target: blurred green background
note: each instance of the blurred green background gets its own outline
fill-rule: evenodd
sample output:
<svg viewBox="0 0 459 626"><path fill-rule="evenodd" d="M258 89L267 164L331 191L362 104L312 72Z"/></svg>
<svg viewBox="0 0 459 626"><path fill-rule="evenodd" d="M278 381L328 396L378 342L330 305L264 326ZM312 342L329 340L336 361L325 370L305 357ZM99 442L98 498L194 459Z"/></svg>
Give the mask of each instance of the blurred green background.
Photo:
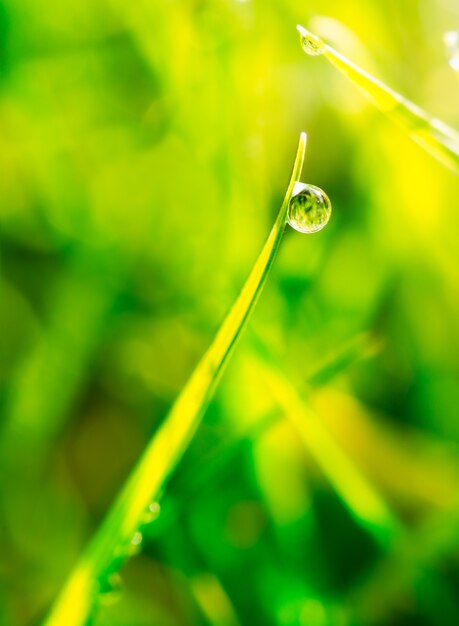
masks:
<svg viewBox="0 0 459 626"><path fill-rule="evenodd" d="M357 1L116 0L0 1L0 533L0 625L38 625L144 447L211 340L263 244L286 190L300 130L309 133L304 180L324 188L333 202L332 221L324 231L311 237L288 231L264 293L193 443L160 499L161 514L145 536L144 548L121 571L122 592L100 603L95 626L219 626L436 625L459 624L459 180L375 111L324 59L304 56L294 25L312 23L343 52L445 122L459 128L459 81L447 62L442 33L459 27L459 8L453 0ZM344 458L388 512L387 528L373 528L360 519L358 486L347 499L333 480L335 458ZM292 394L305 403L304 429L288 411ZM322 428L335 447L307 445Z"/></svg>

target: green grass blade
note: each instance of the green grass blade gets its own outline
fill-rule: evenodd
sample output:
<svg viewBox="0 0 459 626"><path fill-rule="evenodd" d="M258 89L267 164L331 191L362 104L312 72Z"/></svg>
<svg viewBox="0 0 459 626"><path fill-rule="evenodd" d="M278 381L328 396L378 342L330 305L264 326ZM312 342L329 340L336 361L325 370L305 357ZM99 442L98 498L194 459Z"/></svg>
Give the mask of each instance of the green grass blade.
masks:
<svg viewBox="0 0 459 626"><path fill-rule="evenodd" d="M276 400L298 433L301 439L349 511L360 525L365 528L383 545L388 545L401 530L400 524L378 491L335 441L324 424L288 379L274 366L261 360L258 363L258 369L263 373Z"/></svg>
<svg viewBox="0 0 459 626"><path fill-rule="evenodd" d="M152 439L99 530L76 566L45 622L45 626L83 626L91 615L100 589L128 556L132 539L139 528L149 506L179 462L198 426L227 360L251 312L264 285L280 244L286 225L288 207L295 183L300 178L306 147L306 135L302 133L300 139L292 175L283 203L271 232L244 286L210 346L199 363L161 426Z"/></svg>
<svg viewBox="0 0 459 626"><path fill-rule="evenodd" d="M211 458L206 460L192 475L188 474L183 477L183 481L178 483L178 490L180 494L186 494L182 501L178 499L174 501L174 513L166 517L170 523L179 517L188 506L188 502L198 496L204 489L211 490L222 478L222 474L234 463L238 463L242 448L248 439L255 441L261 437L284 417L283 413L277 408L264 414L255 422L238 429L227 439L216 448ZM298 392L302 397L325 385L354 364L371 356L379 347L378 341L368 332L355 337L329 358L309 375L305 383ZM257 367L260 360L265 363L262 367L267 367L266 362L274 363L273 359L268 355L266 349L260 353L261 340L257 339L252 355ZM159 527L164 530L164 526Z"/></svg>
<svg viewBox="0 0 459 626"><path fill-rule="evenodd" d="M429 115L419 107L359 67L315 35L298 24L297 28L300 34L302 44L304 49L314 55L323 55L369 97L375 105L388 117L403 127L409 136L446 166L459 174L459 133L441 121Z"/></svg>

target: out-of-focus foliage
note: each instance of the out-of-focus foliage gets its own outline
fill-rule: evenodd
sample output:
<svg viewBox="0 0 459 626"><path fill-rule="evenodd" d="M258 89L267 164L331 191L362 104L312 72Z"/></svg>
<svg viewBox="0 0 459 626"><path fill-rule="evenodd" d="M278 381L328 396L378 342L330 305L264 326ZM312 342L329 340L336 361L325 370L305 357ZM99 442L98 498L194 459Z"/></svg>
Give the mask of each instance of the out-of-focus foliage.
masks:
<svg viewBox="0 0 459 626"><path fill-rule="evenodd" d="M328 228L314 237L288 232L263 297L202 425L161 499L161 514L145 534L143 550L122 569L123 590L116 603L102 602L95 620L96 626L199 625L458 624L459 528L459 181L368 104L324 59L304 57L294 26L323 13L353 30L360 44L335 22L333 45L444 122L459 128L459 84L443 50L443 33L458 28L459 12L453 0L272 2L223 0L66 1L2 0L0 7L0 316L1 498L0 625L38 624L129 472L208 345L256 257L283 197L300 129L310 136L304 178L328 191L335 209ZM364 517L370 501L380 513L376 525Z"/></svg>
<svg viewBox="0 0 459 626"><path fill-rule="evenodd" d="M131 556L141 550L144 529L157 520L160 506L156 499L180 462L201 423L230 357L262 291L279 249L287 224L291 222L291 210L293 198L303 167L307 138L303 131L300 138L292 172L284 199L268 238L245 283L211 343L176 399L167 415L152 437L102 524L73 570L54 604L46 621L46 626L83 626L89 622L101 598L119 587L119 570Z"/></svg>

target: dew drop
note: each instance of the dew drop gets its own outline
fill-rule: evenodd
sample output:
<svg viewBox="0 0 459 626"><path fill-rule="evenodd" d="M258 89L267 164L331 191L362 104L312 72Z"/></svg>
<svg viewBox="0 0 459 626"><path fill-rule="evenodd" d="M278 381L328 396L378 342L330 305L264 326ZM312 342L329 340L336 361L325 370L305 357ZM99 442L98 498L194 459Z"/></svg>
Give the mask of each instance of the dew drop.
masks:
<svg viewBox="0 0 459 626"><path fill-rule="evenodd" d="M140 531L136 531L133 535L130 541L124 542L116 547L114 551L113 558L116 561L122 562L128 558L137 554L141 551L143 536Z"/></svg>
<svg viewBox="0 0 459 626"><path fill-rule="evenodd" d="M444 42L447 50L448 58L448 63L455 71L459 71L459 30L455 31L450 31L445 33L443 37Z"/></svg>
<svg viewBox="0 0 459 626"><path fill-rule="evenodd" d="M121 577L117 573L109 575L100 581L99 586L99 599L100 603L106 606L111 605L115 603L120 600L122 593L123 588L122 583Z"/></svg>
<svg viewBox="0 0 459 626"><path fill-rule="evenodd" d="M143 536L141 532L137 531L134 534L130 542L126 548L126 556L133 556L139 553L141 549L141 545L143 540Z"/></svg>
<svg viewBox="0 0 459 626"><path fill-rule="evenodd" d="M141 545L143 540L143 536L140 531L136 531L132 537L129 543L122 544L122 545L117 547L115 551L115 557L123 560L139 553L141 549Z"/></svg>
<svg viewBox="0 0 459 626"><path fill-rule="evenodd" d="M317 232L323 229L328 222L331 214L331 203L328 197L323 190L318 187L312 185L296 182L293 190L293 194L290 200L287 219L290 226L299 232L308 234Z"/></svg>
<svg viewBox="0 0 459 626"><path fill-rule="evenodd" d="M155 518L159 516L161 508L159 503L158 502L154 502L150 504L148 508L149 511Z"/></svg>
<svg viewBox="0 0 459 626"><path fill-rule="evenodd" d="M160 504L157 502L152 502L148 507L144 513L141 521L143 525L147 525L155 521L159 517L161 510Z"/></svg>
<svg viewBox="0 0 459 626"><path fill-rule="evenodd" d="M297 29L300 34L300 38L302 47L305 53L312 56L317 56L323 54L326 50L324 42L320 38L306 30L306 29L298 24Z"/></svg>
<svg viewBox="0 0 459 626"><path fill-rule="evenodd" d="M132 546L140 546L140 545L142 542L143 538L142 533L141 534L138 530L137 532L135 532L130 542Z"/></svg>

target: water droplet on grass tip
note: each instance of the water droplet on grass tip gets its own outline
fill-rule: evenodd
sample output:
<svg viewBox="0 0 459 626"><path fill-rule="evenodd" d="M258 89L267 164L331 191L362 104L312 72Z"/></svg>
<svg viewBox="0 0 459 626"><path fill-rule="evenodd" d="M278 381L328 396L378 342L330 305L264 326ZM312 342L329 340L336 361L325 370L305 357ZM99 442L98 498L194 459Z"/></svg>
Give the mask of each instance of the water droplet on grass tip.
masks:
<svg viewBox="0 0 459 626"><path fill-rule="evenodd" d="M318 37L314 35L298 24L297 29L300 34L301 44L304 51L308 54L312 56L317 56L323 54L325 51L325 45L323 41Z"/></svg>
<svg viewBox="0 0 459 626"><path fill-rule="evenodd" d="M331 203L328 197L323 190L318 187L312 185L296 182L293 191L289 204L287 219L290 226L299 232L308 234L317 232L323 229L328 222L331 214Z"/></svg>
<svg viewBox="0 0 459 626"><path fill-rule="evenodd" d="M443 37L447 50L448 56L448 60L449 64L455 71L459 71L459 30L457 31L450 31L445 33Z"/></svg>

